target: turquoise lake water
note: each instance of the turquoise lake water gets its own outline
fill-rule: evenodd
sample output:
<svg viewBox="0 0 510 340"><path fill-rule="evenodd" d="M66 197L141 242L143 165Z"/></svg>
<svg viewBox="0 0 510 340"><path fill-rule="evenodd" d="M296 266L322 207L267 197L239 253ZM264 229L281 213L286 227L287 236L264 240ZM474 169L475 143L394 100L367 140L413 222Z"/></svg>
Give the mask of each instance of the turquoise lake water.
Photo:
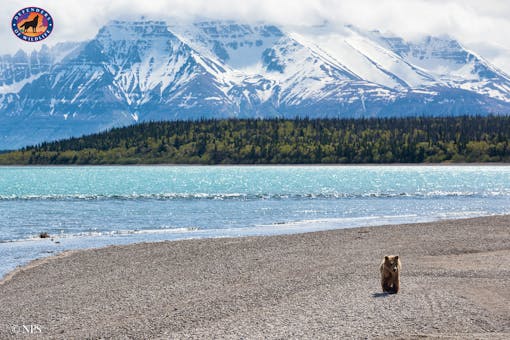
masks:
<svg viewBox="0 0 510 340"><path fill-rule="evenodd" d="M112 166L108 167L0 167L0 276L16 266L38 257L50 255L67 249L86 248L146 241L155 241L202 237L219 237L280 234L361 226L419 222L510 213L510 167L506 166L213 166L136 166L130 167ZM48 232L54 240L37 238L39 232Z"/></svg>

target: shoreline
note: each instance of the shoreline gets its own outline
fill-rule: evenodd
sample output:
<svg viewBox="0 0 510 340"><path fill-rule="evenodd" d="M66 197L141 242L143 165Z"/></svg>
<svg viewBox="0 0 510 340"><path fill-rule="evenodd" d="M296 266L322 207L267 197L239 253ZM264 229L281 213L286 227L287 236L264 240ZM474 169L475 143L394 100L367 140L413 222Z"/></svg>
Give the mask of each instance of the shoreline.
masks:
<svg viewBox="0 0 510 340"><path fill-rule="evenodd" d="M213 239L280 236L349 229L379 227L402 225L409 225L476 218L505 216L505 214L482 215L484 216L440 217L436 216L431 218L422 217L413 221L399 220L399 216L356 217L350 218L344 218L349 221L332 225L321 225L322 220L309 221L303 226L298 226L300 221L287 224L277 224L278 228L271 230L269 225L265 226L229 229L199 229L179 230L171 229L167 232L155 233L145 230L127 230L113 234L82 236L84 235L74 236L70 235L62 236L58 235L43 239L36 237L0 243L0 247L4 245L18 246L16 254L8 258L0 270L0 286L6 277L11 275L13 271L21 270L26 266L31 266L33 262L57 257L64 253L84 251L119 246L128 246L143 243L175 242L187 240ZM23 249L29 254L26 258L20 257ZM12 261L14 257L22 260Z"/></svg>
<svg viewBox="0 0 510 340"><path fill-rule="evenodd" d="M202 164L198 163L194 164L188 163L158 163L152 164L148 163L132 164L46 164L0 164L0 167L10 168L11 167L141 167L145 166L164 167L295 167L316 167L320 166L325 167L390 167L407 166L411 167L434 166L458 166L462 167L475 166L485 167L486 166L499 166L503 167L510 166L510 162L442 162L438 163L304 163L294 164L290 163L274 164L269 163L265 164Z"/></svg>
<svg viewBox="0 0 510 340"><path fill-rule="evenodd" d="M73 248L66 249L44 256L35 258L22 265L18 265L13 269L0 276L0 287L7 281L9 281L17 272L21 272L33 268L50 261L76 253L98 250L114 247L125 247L136 246L142 244L153 244L171 242L176 242L200 240L212 240L219 239L226 240L230 239L234 240L244 238L274 237L296 235L303 235L315 233L332 232L342 230L349 230L373 228L380 228L400 226L411 226L421 224L431 224L443 222L450 222L477 219L496 217L510 217L510 214L498 214L492 215L469 217L440 219L429 221L408 222L370 225L357 225L350 227L339 227L323 229L314 229L295 231L286 231L281 233L267 234L250 234L239 236L224 235L214 236L192 236L174 239L146 240L136 241L132 243L116 243L104 245L98 245L97 247ZM19 242L42 242L41 238L10 241L6 243ZM62 238L54 237L55 241L61 242ZM100 237L109 237L108 236L94 236L91 238ZM202 230L206 232L211 230Z"/></svg>
<svg viewBox="0 0 510 340"><path fill-rule="evenodd" d="M9 281L18 274L37 267L49 261L53 261L73 254L80 251L86 251L92 249L81 249L79 250L66 250L56 254L44 257L41 257L34 259L23 265L18 266L0 278L0 287ZM95 249L102 249L100 248L92 248Z"/></svg>
<svg viewBox="0 0 510 340"><path fill-rule="evenodd" d="M22 267L0 284L0 336L12 336L7 326L29 323L41 326L41 336L62 339L70 337L113 337L117 336L154 338L211 337L318 337L391 337L412 338L417 336L466 338L508 338L510 334L510 292L507 287L510 282L510 215L495 216L412 224L352 228L287 235L201 239L134 244L76 251L33 261L31 267ZM378 267L383 254L401 254L403 265L401 293L394 295L381 294ZM31 301L27 305L18 301Z"/></svg>

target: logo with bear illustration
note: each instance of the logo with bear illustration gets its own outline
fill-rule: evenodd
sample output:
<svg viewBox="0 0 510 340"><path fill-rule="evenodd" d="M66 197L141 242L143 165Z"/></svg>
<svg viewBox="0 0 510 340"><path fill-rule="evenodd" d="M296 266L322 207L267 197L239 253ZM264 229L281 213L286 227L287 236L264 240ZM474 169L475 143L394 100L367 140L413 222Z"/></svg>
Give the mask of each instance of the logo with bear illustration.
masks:
<svg viewBox="0 0 510 340"><path fill-rule="evenodd" d="M35 42L40 41L48 37L53 30L53 17L45 10L38 7L28 7L17 11L13 17L11 27L15 35L22 40L29 42Z"/></svg>

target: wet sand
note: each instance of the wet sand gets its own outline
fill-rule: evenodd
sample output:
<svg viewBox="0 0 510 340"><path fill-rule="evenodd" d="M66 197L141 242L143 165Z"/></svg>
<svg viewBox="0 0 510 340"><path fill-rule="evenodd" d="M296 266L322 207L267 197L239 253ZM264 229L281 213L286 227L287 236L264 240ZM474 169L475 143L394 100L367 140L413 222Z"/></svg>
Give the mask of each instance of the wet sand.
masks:
<svg viewBox="0 0 510 340"><path fill-rule="evenodd" d="M399 338L510 339L510 215L420 224L359 228L280 236L191 240L122 246L72 252L36 261L6 276L0 285L0 338L50 338L54 339L85 338L323 338ZM395 295L381 294L378 265L385 254L400 254L403 267L400 293Z"/></svg>

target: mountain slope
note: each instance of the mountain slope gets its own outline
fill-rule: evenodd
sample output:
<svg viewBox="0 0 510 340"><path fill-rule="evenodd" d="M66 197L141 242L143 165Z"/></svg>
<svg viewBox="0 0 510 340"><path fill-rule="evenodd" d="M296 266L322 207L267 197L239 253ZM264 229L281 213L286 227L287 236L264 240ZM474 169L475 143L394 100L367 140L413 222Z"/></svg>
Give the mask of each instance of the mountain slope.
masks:
<svg viewBox="0 0 510 340"><path fill-rule="evenodd" d="M288 31L268 24L249 25L228 21L211 21L171 26L162 21L112 21L88 42L59 44L51 48L45 47L29 55L21 51L12 56L0 56L0 149L11 149L26 145L99 131L116 126L128 125L138 121L240 117L352 117L485 114L508 114L510 110L510 78L481 57L463 48L461 44L449 37L428 37L416 42L407 42L398 37L363 31L348 25L342 34L329 32L327 27L318 27L305 32Z"/></svg>

